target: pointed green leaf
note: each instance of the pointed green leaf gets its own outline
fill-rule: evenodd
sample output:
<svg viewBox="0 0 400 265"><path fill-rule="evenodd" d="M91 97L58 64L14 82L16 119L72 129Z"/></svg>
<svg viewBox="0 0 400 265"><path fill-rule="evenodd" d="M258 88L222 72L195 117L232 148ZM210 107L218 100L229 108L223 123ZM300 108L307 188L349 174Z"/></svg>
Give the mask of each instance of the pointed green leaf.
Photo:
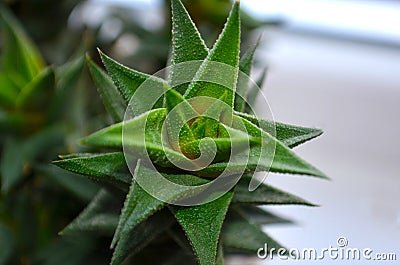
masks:
<svg viewBox="0 0 400 265"><path fill-rule="evenodd" d="M0 7L0 25L4 32L3 36L4 40L4 47L2 59L2 70L7 76L17 78L21 80L20 85L23 86L36 76L43 69L45 64L38 50L23 30L23 28L10 11L2 4Z"/></svg>
<svg viewBox="0 0 400 265"><path fill-rule="evenodd" d="M205 44L191 18L180 0L171 0L172 18L172 63L176 64L188 61L197 60L201 60L205 59L208 53L208 49Z"/></svg>
<svg viewBox="0 0 400 265"><path fill-rule="evenodd" d="M253 191L249 191L250 177L244 177L239 180L236 186L234 196L231 202L239 203L243 203L255 205L257 204L264 205L268 204L269 205L296 204L301 205L314 206L311 203L301 198L273 187L265 184L261 184L257 189Z"/></svg>
<svg viewBox="0 0 400 265"><path fill-rule="evenodd" d="M129 256L133 256L141 250L153 240L163 232L165 231L174 224L174 219L170 213L166 209L158 212L145 221L141 223L123 237L119 242L113 254L111 265L119 265Z"/></svg>
<svg viewBox="0 0 400 265"><path fill-rule="evenodd" d="M220 36L200 68L195 78L194 82L191 83L185 95L185 98L191 98L201 96L205 96L219 98L227 91L228 93L225 103L233 107L234 101L234 95L238 72L240 41L240 20L239 3L237 0L232 9L227 22ZM220 76L224 81L225 86L212 82L203 82L204 78L208 79L210 76L214 78ZM224 64L232 68L222 69L211 62L216 62Z"/></svg>
<svg viewBox="0 0 400 265"><path fill-rule="evenodd" d="M99 50L100 55L105 67L106 68L114 83L128 105L132 97L136 92L139 87L146 81L152 83L147 83L146 87L150 88L154 91L140 91L141 93L138 98L142 101L146 101L146 97L150 100L154 100L154 95L163 95L166 82L156 77L136 71L125 66L115 61L103 53ZM163 101L162 96L156 103L152 109L162 107ZM135 102L137 104L141 103L147 108L147 102ZM145 109L142 113L150 109Z"/></svg>
<svg viewBox="0 0 400 265"><path fill-rule="evenodd" d="M66 227L59 233L63 235L73 233L89 232L93 232L108 235L112 235L112 234L117 226L119 214L119 209L121 201L103 189L98 192L97 194L85 209Z"/></svg>
<svg viewBox="0 0 400 265"><path fill-rule="evenodd" d="M127 190L126 187L131 183L131 177L126 165L124 154L121 152L114 152L116 153L94 154L81 154L77 156L68 156L63 158L62 160L55 161L52 163L63 169L79 174L87 176L91 179L103 183L109 183L123 190Z"/></svg>
<svg viewBox="0 0 400 265"><path fill-rule="evenodd" d="M128 104L125 102L109 76L99 67L87 56L86 59L93 79L95 83L99 93L103 101L104 105L108 112L111 116L114 122L121 122L124 118L125 111Z"/></svg>
<svg viewBox="0 0 400 265"><path fill-rule="evenodd" d="M244 113L236 112L235 114L249 121L255 125L258 126L266 132L272 134L275 130L276 138L284 144L291 148L292 148L321 135L323 132L322 130L314 128L309 128L291 125L281 123L277 122L273 122L269 120L258 119L255 117Z"/></svg>
<svg viewBox="0 0 400 265"><path fill-rule="evenodd" d="M170 79L171 84L175 84L180 78L183 73L183 69L179 66L185 67L187 65L177 65L184 62L185 62L205 59L208 53L208 49L200 35L200 34L190 17L188 13L180 0L171 0L172 22L172 66L170 75ZM186 91L188 84L182 84L174 88L183 95ZM198 68L193 70L197 70Z"/></svg>
<svg viewBox="0 0 400 265"><path fill-rule="evenodd" d="M129 243L132 239L132 235L135 235L138 228L143 227L147 230L149 229L148 218L152 218L153 215L160 215L155 213L160 211L164 207L166 203L159 200L148 194L135 180L142 178L149 178L153 175L158 173L143 166L138 162L135 170L135 174L129 191L127 195L117 228L112 243L112 247L116 246L113 258L112 264L119 264L124 258L128 254L127 249L131 243ZM193 176L185 175L170 175L164 174L162 175L171 181L179 184L192 186L193 185L203 184L204 181ZM183 194L179 191L173 191L166 189L161 189L160 192L161 196L168 199L168 201L180 198L186 195L185 190ZM165 230L169 228L170 222L163 224L157 224ZM147 234L139 236L148 243L149 239L143 238Z"/></svg>
<svg viewBox="0 0 400 265"><path fill-rule="evenodd" d="M236 90L235 103L235 110L238 111L244 111L246 104L245 103L248 88L249 84L248 83L253 63L254 54L256 50L259 43L259 39L256 45L247 51L241 58L239 62L239 68L240 72L238 78Z"/></svg>
<svg viewBox="0 0 400 265"><path fill-rule="evenodd" d="M52 67L48 67L43 70L26 85L22 89L16 99L16 107L23 109L36 109L41 108L48 107L49 103L49 100L54 93L55 77L54 69Z"/></svg>
<svg viewBox="0 0 400 265"><path fill-rule="evenodd" d="M218 244L221 228L225 218L226 213L230 204L233 194L231 191L221 197L211 202L202 205L189 207L174 207L175 217L179 222L192 245L194 251L199 260L200 265L211 265L215 264Z"/></svg>
<svg viewBox="0 0 400 265"><path fill-rule="evenodd" d="M269 249L274 248L277 250L283 248L280 244L263 232L260 227L250 222L250 221L239 214L234 212L229 217L224 225L221 236L225 247L229 249L240 250L254 254L260 248L264 247L266 243Z"/></svg>
<svg viewBox="0 0 400 265"><path fill-rule="evenodd" d="M192 164L193 162L180 153L170 148L167 142L163 147L161 138L162 126L165 119L166 113L165 109L157 109L148 112L128 121L110 126L91 135L81 141L85 144L101 147L117 148L122 150L123 145L122 140L122 131L129 132L124 135L124 142L126 149L130 153L136 157L143 158L150 157L155 164L166 167L174 166L170 160ZM144 127L146 131L146 135L142 135L143 129Z"/></svg>
<svg viewBox="0 0 400 265"><path fill-rule="evenodd" d="M132 183L126 198L115 234L112 241L111 247L113 248L119 241L124 239L138 224L146 220L146 219L157 211L164 207L165 203L156 199L143 190L133 177ZM138 173L139 175L140 165L139 163L135 171L136 176Z"/></svg>
<svg viewBox="0 0 400 265"><path fill-rule="evenodd" d="M201 176L208 176L217 175L226 169L233 174L236 172L240 172L244 167L248 172L271 170L269 171L280 173L289 173L314 176L327 179L326 175L299 157L291 150L275 138L255 125L245 119L235 115L234 118L234 128L236 123L243 124L246 128L247 133L254 137L258 137L261 135L268 144L266 147L271 146L272 142L275 146L275 152L271 166L271 155L268 150L257 145L250 148L248 157L246 152L241 160L240 153L237 157L236 162L228 164L225 162L215 163L195 173ZM243 129L240 125L237 129Z"/></svg>

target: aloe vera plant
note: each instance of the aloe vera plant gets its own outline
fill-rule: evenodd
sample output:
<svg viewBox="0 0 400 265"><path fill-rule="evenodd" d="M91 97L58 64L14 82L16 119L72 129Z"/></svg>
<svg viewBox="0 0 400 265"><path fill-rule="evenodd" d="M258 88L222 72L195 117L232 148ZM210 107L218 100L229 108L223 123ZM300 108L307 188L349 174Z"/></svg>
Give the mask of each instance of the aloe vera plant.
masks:
<svg viewBox="0 0 400 265"><path fill-rule="evenodd" d="M171 65L166 71L165 79L135 71L120 64L101 52L100 55L109 76L88 57L87 62L105 105L115 124L94 133L84 138L82 143L91 147L98 152L66 155L53 163L62 168L86 176L100 184L103 188L77 218L63 230L62 234L76 234L84 231L112 236L111 246L114 250L111 264L194 264L208 265L224 263L224 254L237 251L253 254L266 243L269 247L280 248L280 244L263 232L261 225L283 221L282 219L258 207L262 205L277 205L288 204L313 205L307 201L261 182L252 174L266 171L307 175L326 178L324 174L295 154L291 149L296 146L320 135L322 131L318 129L294 126L256 118L251 108L259 91L258 86L245 77L250 74L255 48L250 49L239 58L240 42L240 22L239 1L235 2L222 32L212 48L207 48L198 31L180 0L172 0L172 50Z"/></svg>

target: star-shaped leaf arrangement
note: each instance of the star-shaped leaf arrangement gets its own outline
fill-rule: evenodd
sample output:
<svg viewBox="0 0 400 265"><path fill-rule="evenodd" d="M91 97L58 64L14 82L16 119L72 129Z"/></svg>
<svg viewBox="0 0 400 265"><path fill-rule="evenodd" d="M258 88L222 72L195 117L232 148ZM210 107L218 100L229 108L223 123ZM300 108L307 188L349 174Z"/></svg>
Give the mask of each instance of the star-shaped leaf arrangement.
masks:
<svg viewBox="0 0 400 265"><path fill-rule="evenodd" d="M108 112L116 123L84 138L81 143L103 151L98 153L68 155L53 163L64 169L87 176L105 187L82 214L63 231L67 233L116 229L110 246L115 249L111 264L119 264L139 261L146 265L152 255L146 255L148 249L173 243L180 247L179 256L173 248L170 252L176 259L168 260L168 255L158 258L163 262L169 261L173 264L223 264L223 255L233 250L253 254L266 243L271 247L282 247L262 231L261 225L287 221L257 207L261 205L297 204L313 206L305 200L262 183L253 191L248 190L254 181L253 173L266 171L306 175L325 178L324 174L295 154L291 149L322 134L322 130L295 126L258 118L252 114L252 105L260 90L265 74L256 83L247 77L250 73L256 46L240 57L240 1L235 2L221 34L211 49L206 46L193 22L180 0L172 0L172 56L165 80L127 68L100 52L107 74L88 57L87 62ZM112 198L117 201L122 194L126 197L121 209L110 207ZM190 204L181 202L194 198L197 202ZM145 105L152 101L151 107Z"/></svg>

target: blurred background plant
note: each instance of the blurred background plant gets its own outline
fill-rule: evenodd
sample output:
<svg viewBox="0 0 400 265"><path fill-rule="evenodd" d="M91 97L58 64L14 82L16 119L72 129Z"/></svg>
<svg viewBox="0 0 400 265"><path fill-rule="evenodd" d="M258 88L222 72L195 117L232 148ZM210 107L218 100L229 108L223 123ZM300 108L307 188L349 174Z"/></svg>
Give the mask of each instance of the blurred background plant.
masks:
<svg viewBox="0 0 400 265"><path fill-rule="evenodd" d="M60 66L47 66L39 51L24 31L20 24L5 6L0 6L1 40L0 102L0 166L1 184L0 207L0 264L77 264L87 250L71 243L72 238L56 238L57 233L81 208L97 191L97 186L77 175L65 173L48 164L60 150L76 150L74 142L80 131L84 130L84 116L80 111L83 104L75 88L83 68L83 57L79 55ZM72 259L64 259L72 250L74 254Z"/></svg>
<svg viewBox="0 0 400 265"><path fill-rule="evenodd" d="M1 0L0 5L0 168L1 185L0 206L0 264L102 264L107 262L111 254L106 240L94 235L85 237L85 242L77 242L73 236L58 237L57 233L77 215L98 190L97 185L79 176L56 168L48 163L56 158L56 154L86 151L76 145L76 140L90 132L111 122L104 109L95 88L84 66L83 58L84 50L92 54L97 46L129 66L150 73L155 72L166 65L170 48L170 13L168 0L162 1L156 19L149 24L139 6L127 8L109 2L99 5L92 1L68 0L55 1L51 0ZM197 23L207 43L212 43L222 28L231 5L229 0L186 1L185 4ZM252 30L262 25L275 23L257 21L242 12L242 39L248 40ZM93 255L93 248L98 251Z"/></svg>

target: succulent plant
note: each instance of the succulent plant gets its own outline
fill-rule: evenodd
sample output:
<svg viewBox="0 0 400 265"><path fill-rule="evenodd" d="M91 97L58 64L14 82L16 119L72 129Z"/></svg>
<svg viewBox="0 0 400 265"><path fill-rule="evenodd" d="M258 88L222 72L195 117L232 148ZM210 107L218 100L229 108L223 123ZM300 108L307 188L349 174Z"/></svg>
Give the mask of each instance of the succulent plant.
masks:
<svg viewBox="0 0 400 265"><path fill-rule="evenodd" d="M258 118L251 109L255 99L260 92L259 85L249 79L256 45L239 58L240 42L240 20L239 1L235 2L222 32L212 48L208 49L180 0L172 0L172 48L171 64L163 73L164 79L158 75L148 75L126 67L100 52L107 74L88 57L87 62L105 106L115 123L84 138L81 142L98 152L65 155L53 163L64 169L86 176L103 187L78 217L63 230L62 234L81 234L87 232L113 237L111 245L114 249L111 264L224 264L224 254L236 251L253 254L266 243L269 247L280 248L280 244L267 235L262 229L261 225L283 221L258 206L288 204L313 205L307 201L266 184L253 174L266 171L307 175L326 178L323 173L300 158L290 149L320 135L322 130L295 126Z"/></svg>

